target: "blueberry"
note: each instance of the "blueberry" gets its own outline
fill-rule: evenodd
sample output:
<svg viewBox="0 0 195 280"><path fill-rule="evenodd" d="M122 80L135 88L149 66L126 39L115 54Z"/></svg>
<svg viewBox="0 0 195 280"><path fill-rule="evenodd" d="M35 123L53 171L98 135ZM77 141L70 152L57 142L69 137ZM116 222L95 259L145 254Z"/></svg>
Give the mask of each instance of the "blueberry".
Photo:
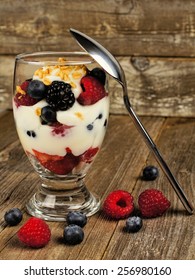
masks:
<svg viewBox="0 0 195 280"><path fill-rule="evenodd" d="M100 113L97 118L98 119L102 119L103 116L102 113Z"/></svg>
<svg viewBox="0 0 195 280"><path fill-rule="evenodd" d="M44 122L49 123L57 122L56 121L56 111L52 108L50 106L46 106L42 108L41 111L41 118Z"/></svg>
<svg viewBox="0 0 195 280"><path fill-rule="evenodd" d="M29 131L26 132L29 137L31 137L31 131L27 130Z"/></svg>
<svg viewBox="0 0 195 280"><path fill-rule="evenodd" d="M63 239L64 237L64 242L71 245L75 245L80 243L82 242L84 238L84 234L83 230L80 226L73 224L69 224L71 225L66 226L64 230Z"/></svg>
<svg viewBox="0 0 195 280"><path fill-rule="evenodd" d="M91 124L87 125L87 129L90 130L94 129L93 128L93 126L94 125Z"/></svg>
<svg viewBox="0 0 195 280"><path fill-rule="evenodd" d="M94 68L91 72L90 75L96 78L104 85L105 85L106 77L105 73L102 69L97 67L98 68Z"/></svg>
<svg viewBox="0 0 195 280"><path fill-rule="evenodd" d="M144 168L143 171L143 177L142 175L143 180L150 181L154 180L158 177L159 173L158 169L156 168L158 167L152 166L148 166Z"/></svg>
<svg viewBox="0 0 195 280"><path fill-rule="evenodd" d="M69 224L73 224L77 225L81 227L84 227L85 226L87 222L87 218L86 215L81 212L72 211L74 212L69 212L67 216L67 223Z"/></svg>
<svg viewBox="0 0 195 280"><path fill-rule="evenodd" d="M29 137L33 136L31 137L35 138L36 137L36 133L32 130L32 131L29 130L26 132Z"/></svg>
<svg viewBox="0 0 195 280"><path fill-rule="evenodd" d="M142 225L142 219L140 217L136 216L131 216L133 217L129 217L126 222L126 225L125 230L130 233L134 233L139 231L141 229Z"/></svg>
<svg viewBox="0 0 195 280"><path fill-rule="evenodd" d="M22 212L17 208L13 208L11 209L5 213L4 218L4 219L8 225L13 226L17 225L18 224L19 224L23 217Z"/></svg>
<svg viewBox="0 0 195 280"><path fill-rule="evenodd" d="M45 97L46 93L47 86L42 82L38 80L33 80L29 83L28 87L27 92L32 98L39 99L43 99Z"/></svg>
<svg viewBox="0 0 195 280"><path fill-rule="evenodd" d="M34 139L36 137L36 133L33 131L32 130L31 134Z"/></svg>
<svg viewBox="0 0 195 280"><path fill-rule="evenodd" d="M107 125L107 119L105 119L104 126L105 128Z"/></svg>

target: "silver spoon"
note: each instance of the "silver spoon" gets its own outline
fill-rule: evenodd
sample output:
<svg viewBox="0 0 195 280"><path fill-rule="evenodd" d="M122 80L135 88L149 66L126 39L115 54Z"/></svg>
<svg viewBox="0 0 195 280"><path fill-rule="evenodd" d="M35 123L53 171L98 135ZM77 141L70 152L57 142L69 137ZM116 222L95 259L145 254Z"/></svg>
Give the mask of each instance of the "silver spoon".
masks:
<svg viewBox="0 0 195 280"><path fill-rule="evenodd" d="M129 114L132 119L134 124L140 133L143 137L146 143L149 148L153 153L160 166L170 182L172 186L188 213L193 214L193 208L181 187L172 173L166 162L165 162L156 146L139 119L131 106L128 96L126 81L125 75L123 70L119 63L113 56L110 52L97 42L85 34L77 30L71 28L70 32L82 48L110 75L120 83L122 87L123 91L123 97L126 108L128 110Z"/></svg>

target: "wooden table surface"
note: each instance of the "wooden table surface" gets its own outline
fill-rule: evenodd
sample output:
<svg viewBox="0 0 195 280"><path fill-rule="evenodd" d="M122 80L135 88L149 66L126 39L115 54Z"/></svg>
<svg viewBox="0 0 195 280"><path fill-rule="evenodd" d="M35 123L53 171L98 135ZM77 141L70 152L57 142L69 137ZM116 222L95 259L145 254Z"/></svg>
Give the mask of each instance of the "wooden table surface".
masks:
<svg viewBox="0 0 195 280"><path fill-rule="evenodd" d="M123 260L132 259L185 259L195 259L195 215L188 215L161 170L160 175L155 181L145 182L140 177L142 171L145 166L151 164L158 165L135 128L128 116L111 115L106 136L101 151L86 177L86 183L91 190L99 195L103 200L109 192L118 189L128 190L134 197L136 209L139 194L146 188L156 188L164 192L171 202L171 208L161 217L143 220L143 227L138 233L132 234L124 232L125 220L115 221L109 219L100 211L88 219L88 222L84 229L85 237L81 244L74 246L67 246L61 242L65 222L48 222L52 232L51 240L46 247L39 249L31 249L21 244L17 238L17 232L20 227L29 217L25 210L25 203L30 198L39 182L39 178L33 170L24 153L17 137L11 110L0 113L0 259L4 260L15 259L78 259L82 260L119 259ZM155 142L193 204L195 196L195 119L186 118L142 117L141 120ZM13 207L19 207L24 213L24 219L18 226L12 227L7 226L3 219L5 211Z"/></svg>

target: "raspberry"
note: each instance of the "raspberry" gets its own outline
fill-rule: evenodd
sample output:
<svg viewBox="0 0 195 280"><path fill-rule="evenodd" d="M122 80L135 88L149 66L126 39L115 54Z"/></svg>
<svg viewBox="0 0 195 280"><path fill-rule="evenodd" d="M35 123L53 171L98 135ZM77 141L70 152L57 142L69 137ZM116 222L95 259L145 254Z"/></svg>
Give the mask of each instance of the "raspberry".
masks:
<svg viewBox="0 0 195 280"><path fill-rule="evenodd" d="M139 206L142 216L148 218L152 218L160 216L170 207L170 201L166 198L162 192L156 189L148 189L144 191L139 195L138 202Z"/></svg>
<svg viewBox="0 0 195 280"><path fill-rule="evenodd" d="M27 80L25 81L20 85L21 89L25 91L26 93L30 82L30 80Z"/></svg>
<svg viewBox="0 0 195 280"><path fill-rule="evenodd" d="M30 81L25 81L18 87L20 88L20 92L17 92L15 96L14 95L14 100L15 104L17 107L22 106L31 106L37 103L38 101L39 100L35 99L27 94L28 84L29 86Z"/></svg>
<svg viewBox="0 0 195 280"><path fill-rule="evenodd" d="M86 76L81 79L81 85L83 89L83 91L79 96L77 100L81 105L91 105L95 103L107 95L106 90L105 92L104 86L99 80L94 77L90 76Z"/></svg>
<svg viewBox="0 0 195 280"><path fill-rule="evenodd" d="M20 229L17 234L20 241L30 247L36 248L40 248L45 246L49 241L51 236L51 232L49 227L46 223L46 222L40 219L35 217L31 217Z"/></svg>
<svg viewBox="0 0 195 280"><path fill-rule="evenodd" d="M118 190L111 192L106 198L103 204L103 210L107 216L108 216L114 219L122 219L127 217L133 212L134 208L133 199L132 195L128 192L123 190Z"/></svg>

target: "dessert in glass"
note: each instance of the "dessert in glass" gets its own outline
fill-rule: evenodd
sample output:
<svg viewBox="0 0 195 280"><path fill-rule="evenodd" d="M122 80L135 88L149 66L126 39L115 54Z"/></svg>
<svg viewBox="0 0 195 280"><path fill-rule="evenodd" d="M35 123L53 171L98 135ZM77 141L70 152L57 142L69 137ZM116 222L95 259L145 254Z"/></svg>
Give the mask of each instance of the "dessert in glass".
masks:
<svg viewBox="0 0 195 280"><path fill-rule="evenodd" d="M13 110L16 127L21 144L32 165L41 178L41 182L32 198L28 202L26 206L28 211L31 215L39 217L46 220L57 221L61 221L66 220L66 216L69 211L80 211L89 216L97 212L100 206L100 199L90 192L84 183L84 179L88 170L96 157L99 151L105 135L109 114L109 98L107 86L107 78L105 73L93 59L85 53L79 52L38 52L40 53L22 54L16 56L14 76Z"/></svg>

